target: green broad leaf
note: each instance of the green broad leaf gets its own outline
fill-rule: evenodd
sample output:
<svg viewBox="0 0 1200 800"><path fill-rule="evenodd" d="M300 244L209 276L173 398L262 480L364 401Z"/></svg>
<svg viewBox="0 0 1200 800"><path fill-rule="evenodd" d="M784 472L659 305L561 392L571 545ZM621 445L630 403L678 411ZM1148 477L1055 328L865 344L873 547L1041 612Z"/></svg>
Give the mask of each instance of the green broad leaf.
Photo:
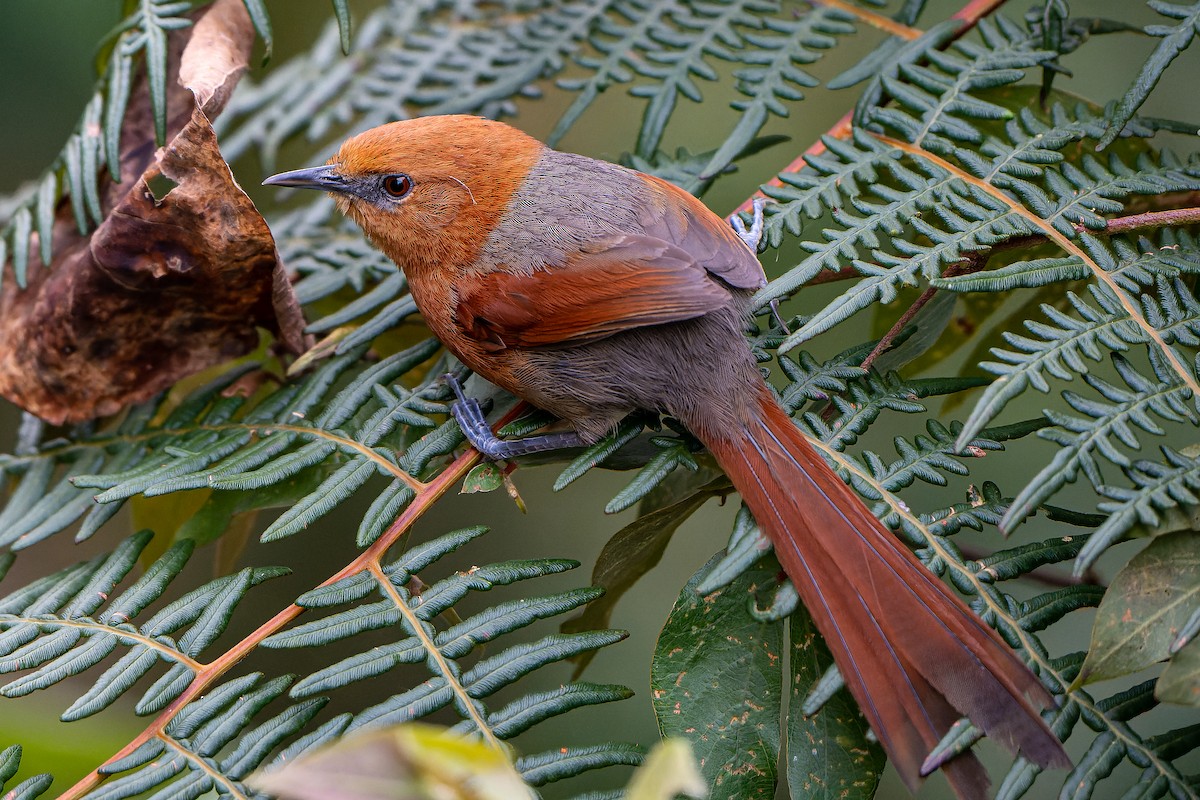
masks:
<svg viewBox="0 0 1200 800"><path fill-rule="evenodd" d="M484 493L495 491L503 486L505 474L502 468L493 462L486 462L478 465L470 471L464 480L460 492L461 494Z"/></svg>
<svg viewBox="0 0 1200 800"><path fill-rule="evenodd" d="M1077 684L1116 677L1131 673L1167 658L1172 644L1188 620L1200 605L1200 534L1188 530L1157 537L1128 563L1115 577L1098 609L1088 652Z"/></svg>
<svg viewBox="0 0 1200 800"><path fill-rule="evenodd" d="M685 738L669 738L654 746L644 762L635 772L625 793L626 800L672 800L680 795L693 798L704 798L708 796L708 787L699 771L691 745Z"/></svg>
<svg viewBox="0 0 1200 800"><path fill-rule="evenodd" d="M1174 655L1156 684L1155 695L1159 700L1183 705L1200 706L1200 639L1194 639L1191 643L1181 649Z"/></svg>
<svg viewBox="0 0 1200 800"><path fill-rule="evenodd" d="M959 298L950 292L939 292L919 310L906 327L909 331L905 339L880 355L873 363L873 367L880 372L898 370L920 358L936 346L952 320ZM876 305L872 326L872 336L881 337L887 333L896 321L897 309L887 304Z"/></svg>
<svg viewBox="0 0 1200 800"><path fill-rule="evenodd" d="M835 693L812 716L804 716L799 710L815 682L821 679L834 660L806 610L801 607L790 617L792 693L787 725L787 780L792 800L823 798L827 800L868 800L874 796L887 759L880 745L867 739L869 727L849 692L843 688Z"/></svg>
<svg viewBox="0 0 1200 800"><path fill-rule="evenodd" d="M353 736L300 757L278 770L252 774L247 782L255 789L285 800L436 800L443 798L461 798L465 800L516 800L534 797L506 754L475 738L468 738L439 727L417 723L409 723L374 732Z"/></svg>
<svg viewBox="0 0 1200 800"><path fill-rule="evenodd" d="M768 566L749 570L727 587L701 597L693 589L708 570L708 564L688 581L660 634L651 665L652 700L662 735L684 737L691 741L699 759L700 770L711 787L712 796L770 800L775 794L779 748L784 634L782 621L766 622L751 614L760 591L775 589L777 570Z"/></svg>
<svg viewBox="0 0 1200 800"><path fill-rule="evenodd" d="M214 492L208 489L199 489L151 497L140 495L133 497L129 502L132 524L135 529L150 529L156 531L154 540L141 555L143 565L147 566L161 556L179 536L179 532L208 502Z"/></svg>
<svg viewBox="0 0 1200 800"><path fill-rule="evenodd" d="M597 558L590 584L604 588L605 593L601 598L588 604L580 615L563 623L561 627L564 634L608 628L614 608L623 595L659 562L671 538L680 525L712 497L724 495L732 490L729 480L712 469L704 468L697 472L676 472L643 500L639 507L644 513L611 537ZM580 674L595 655L593 650L577 656L575 678Z"/></svg>

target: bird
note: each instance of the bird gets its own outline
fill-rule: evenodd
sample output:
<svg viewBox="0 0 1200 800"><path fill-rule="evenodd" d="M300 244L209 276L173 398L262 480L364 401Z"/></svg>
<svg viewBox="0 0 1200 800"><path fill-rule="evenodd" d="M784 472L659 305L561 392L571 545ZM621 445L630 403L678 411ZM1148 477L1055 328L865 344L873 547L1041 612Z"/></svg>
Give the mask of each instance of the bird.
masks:
<svg viewBox="0 0 1200 800"><path fill-rule="evenodd" d="M499 460L551 448L595 443L632 412L646 410L674 417L711 452L747 504L827 644L853 697L904 782L914 794L925 776L927 755L962 715L1009 751L1045 768L1071 766L1064 747L1039 714L1054 699L1015 652L876 518L821 456L779 403L760 370L745 335L754 293L766 280L753 246L758 230L736 229L686 191L660 178L605 161L553 149L514 127L478 116L449 115L411 118L378 126L347 139L325 165L281 173L263 183L324 191L403 272L416 305L432 333L471 371L568 424L569 430L508 441L494 437L477 403L455 383L454 413L471 443L485 455ZM989 776L969 750L939 765L959 798L986 797Z"/></svg>

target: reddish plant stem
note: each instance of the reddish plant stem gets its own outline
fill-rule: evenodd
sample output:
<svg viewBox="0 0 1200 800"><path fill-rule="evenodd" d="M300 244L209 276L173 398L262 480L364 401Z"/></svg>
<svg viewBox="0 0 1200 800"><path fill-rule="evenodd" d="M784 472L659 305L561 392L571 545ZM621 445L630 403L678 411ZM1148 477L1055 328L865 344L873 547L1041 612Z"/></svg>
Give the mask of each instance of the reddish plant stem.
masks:
<svg viewBox="0 0 1200 800"><path fill-rule="evenodd" d="M165 728L184 706L193 701L270 636L284 628L306 610L292 603L217 658L201 667L191 683L144 731L104 763L109 764L130 754L147 741L165 733ZM413 524L482 459L475 449L468 449L423 488L382 536L345 567L319 585L326 586L379 564L388 550L407 534ZM94 770L61 795L58 800L76 800L99 786L107 777ZM494 425L497 430L527 411L529 407L522 401Z"/></svg>
<svg viewBox="0 0 1200 800"><path fill-rule="evenodd" d="M862 369L869 369L873 363L879 356L890 348L897 337L922 308L934 297L938 290L931 286L924 290L918 298L880 339L861 364Z"/></svg>
<svg viewBox="0 0 1200 800"><path fill-rule="evenodd" d="M1174 209L1147 212L1116 218L1109 220L1102 232L1106 234L1112 234L1142 229L1195 224L1200 224L1200 207L1187 207ZM1076 230L1081 232L1088 229L1076 225Z"/></svg>
<svg viewBox="0 0 1200 800"><path fill-rule="evenodd" d="M917 39L924 33L920 30L901 24L890 18L843 0L807 0L811 5L836 8L887 34L910 41Z"/></svg>
<svg viewBox="0 0 1200 800"><path fill-rule="evenodd" d="M1151 228L1196 224L1200 224L1200 208L1183 208L1135 214L1108 220L1104 228L1089 231L1094 234L1112 235ZM961 261L951 265L943 272L942 277L953 277L970 274L983 270L994 253L1043 243L1047 239L1039 233L1006 240L989 249L970 253ZM866 369L884 352L889 349L896 338L911 321L924 305L930 301L939 289L931 286L926 289L879 341L861 364ZM823 272L819 277L825 278L819 281L815 278L808 285L830 282L855 277L858 273L851 268L844 268L835 272ZM1075 230L1080 233L1090 230L1081 225L1074 225Z"/></svg>

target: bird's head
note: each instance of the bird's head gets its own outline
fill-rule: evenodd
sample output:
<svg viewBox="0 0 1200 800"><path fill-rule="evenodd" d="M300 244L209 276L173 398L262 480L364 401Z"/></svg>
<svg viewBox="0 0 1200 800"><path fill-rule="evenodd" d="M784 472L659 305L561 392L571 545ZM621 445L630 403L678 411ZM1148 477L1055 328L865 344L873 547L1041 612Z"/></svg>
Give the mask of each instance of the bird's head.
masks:
<svg viewBox="0 0 1200 800"><path fill-rule="evenodd" d="M330 192L343 212L355 220L371 240L405 269L454 264L469 265L506 210L512 197L545 148L540 142L505 124L472 116L434 116L401 121L379 126L347 140L326 165L276 174L263 182L268 185L314 189Z"/></svg>

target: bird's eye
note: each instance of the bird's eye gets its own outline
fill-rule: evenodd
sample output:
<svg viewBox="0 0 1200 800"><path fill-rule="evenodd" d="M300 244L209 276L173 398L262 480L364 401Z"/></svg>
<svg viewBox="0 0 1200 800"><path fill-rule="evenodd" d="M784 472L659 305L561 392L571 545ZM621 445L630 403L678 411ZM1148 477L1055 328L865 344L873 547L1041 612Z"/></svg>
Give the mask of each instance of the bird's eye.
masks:
<svg viewBox="0 0 1200 800"><path fill-rule="evenodd" d="M399 199L405 196L412 190L413 184L409 176L402 174L387 175L383 179L382 186L385 192L393 199Z"/></svg>

